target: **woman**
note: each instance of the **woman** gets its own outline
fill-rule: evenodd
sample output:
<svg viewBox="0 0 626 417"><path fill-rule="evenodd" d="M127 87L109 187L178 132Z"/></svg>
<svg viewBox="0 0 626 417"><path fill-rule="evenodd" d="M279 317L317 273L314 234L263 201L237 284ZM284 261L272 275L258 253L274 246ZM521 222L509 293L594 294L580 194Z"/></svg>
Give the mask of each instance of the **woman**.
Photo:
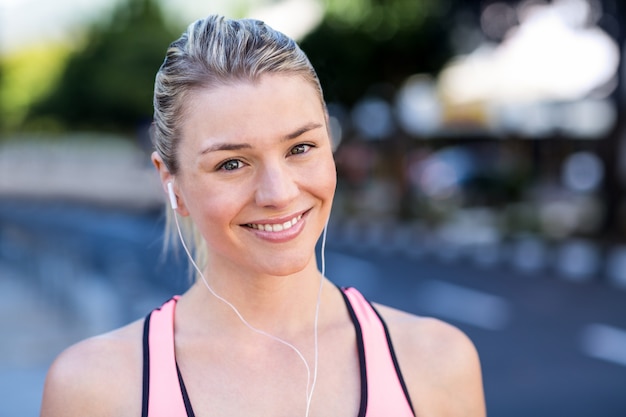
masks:
<svg viewBox="0 0 626 417"><path fill-rule="evenodd" d="M326 112L319 80L305 55L293 41L256 20L229 20L215 15L190 25L186 33L171 45L156 78L153 135L156 150L152 158L171 203L169 223L192 258L199 278L183 296L173 298L146 318L115 331L82 342L66 350L54 362L47 377L41 413L42 417L103 416L395 416L485 416L479 359L471 341L457 329L438 320L417 317L387 307L370 305L355 289L339 290L318 271L314 248L328 220L337 181ZM182 234L178 218L185 221Z"/></svg>

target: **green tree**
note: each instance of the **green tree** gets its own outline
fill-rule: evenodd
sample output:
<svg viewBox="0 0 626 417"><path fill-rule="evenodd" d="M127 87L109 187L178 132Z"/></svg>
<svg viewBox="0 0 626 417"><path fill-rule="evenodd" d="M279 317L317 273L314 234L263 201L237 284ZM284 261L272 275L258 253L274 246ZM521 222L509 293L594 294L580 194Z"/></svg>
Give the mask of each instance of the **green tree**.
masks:
<svg viewBox="0 0 626 417"><path fill-rule="evenodd" d="M321 25L300 43L317 70L325 90L328 100L341 102L350 105L360 98L372 85L387 84L398 87L409 75L421 72L436 73L451 56L448 35L453 16L449 1L433 0L325 0L326 15Z"/></svg>
<svg viewBox="0 0 626 417"><path fill-rule="evenodd" d="M150 120L152 112L152 93L155 74L164 57L167 46L179 34L169 27L156 0L129 0L118 5L107 21L95 23L88 34L85 46L70 57L64 73L49 95L33 106L27 121L36 124L43 119L54 119L69 129L100 129L121 131L134 129L139 125Z"/></svg>
<svg viewBox="0 0 626 417"><path fill-rule="evenodd" d="M5 131L6 127L6 113L8 110L6 103L6 99L0 90L0 135ZM0 88L2 88L4 81L5 76L4 75L5 71L4 66L4 62L0 59Z"/></svg>

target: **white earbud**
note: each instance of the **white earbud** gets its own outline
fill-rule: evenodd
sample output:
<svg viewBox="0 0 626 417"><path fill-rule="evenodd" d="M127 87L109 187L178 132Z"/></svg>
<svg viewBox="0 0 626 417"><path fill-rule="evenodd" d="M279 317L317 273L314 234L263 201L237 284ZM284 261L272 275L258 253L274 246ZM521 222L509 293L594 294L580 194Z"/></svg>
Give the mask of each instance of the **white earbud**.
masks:
<svg viewBox="0 0 626 417"><path fill-rule="evenodd" d="M293 344L256 327L252 326L232 303L215 292L208 282L202 271L195 261L185 242L180 226L178 216L175 212L173 217L180 241L192 265L195 269L210 293L229 307L236 315L244 325L254 332L265 336L291 349L296 353L303 363L307 373L306 406L306 412L305 417L309 417L309 412L313 395L316 385L318 373L318 324L321 301L321 296L323 284L323 277L325 273L325 259L324 255L325 249L327 227L324 227L323 234L321 252L321 275L317 298L314 320L314 353L313 372L311 372L311 367L303 355ZM178 208L177 199L173 189L173 182L167 182L167 189L171 207L175 210Z"/></svg>
<svg viewBox="0 0 626 417"><path fill-rule="evenodd" d="M171 206L174 211L178 208L177 199L173 189L173 185L172 182L168 182L167 185L168 192L170 203Z"/></svg>

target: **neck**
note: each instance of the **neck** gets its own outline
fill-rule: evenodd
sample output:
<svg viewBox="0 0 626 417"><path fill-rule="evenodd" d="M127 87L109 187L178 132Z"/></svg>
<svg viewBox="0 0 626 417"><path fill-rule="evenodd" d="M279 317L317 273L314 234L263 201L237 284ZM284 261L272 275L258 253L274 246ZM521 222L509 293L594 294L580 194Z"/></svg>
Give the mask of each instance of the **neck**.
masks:
<svg viewBox="0 0 626 417"><path fill-rule="evenodd" d="M306 369L307 376L306 393L306 411L305 416L309 416L310 404L317 380L318 362L318 342L319 312L325 278L315 269L315 274L303 273L285 277L264 277L263 281L255 280L255 285L239 286L222 286L222 289L231 288L229 299L215 290L208 279L203 275L201 281L195 284L186 295L191 298L198 297L197 306L204 300L204 314L213 312L213 316L209 316L223 325L231 323L221 330L242 335L241 331L252 332L263 336L272 341L283 345L296 353ZM213 332L220 332L219 328L207 326ZM306 346L306 341L313 342L313 348ZM235 325L232 320L237 321L241 326ZM237 288L238 292L231 289ZM311 339L311 329L313 334Z"/></svg>
<svg viewBox="0 0 626 417"><path fill-rule="evenodd" d="M282 337L294 336L302 331L307 331L314 322L322 284L325 280L316 268L308 268L296 274L280 277L263 275L251 277L240 274L206 274L193 285L186 297L199 317L203 318L202 322L210 321L213 329L221 325L233 331L238 329L246 332L244 325Z"/></svg>

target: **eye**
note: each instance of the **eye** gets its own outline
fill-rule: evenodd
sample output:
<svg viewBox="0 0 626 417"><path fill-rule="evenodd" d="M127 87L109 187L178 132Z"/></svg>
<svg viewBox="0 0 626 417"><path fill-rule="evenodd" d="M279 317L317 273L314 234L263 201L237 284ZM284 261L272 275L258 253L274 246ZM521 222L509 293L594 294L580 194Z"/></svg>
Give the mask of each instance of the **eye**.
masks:
<svg viewBox="0 0 626 417"><path fill-rule="evenodd" d="M218 166L218 170L232 171L243 167L243 162L239 160L235 159L231 159L224 162Z"/></svg>
<svg viewBox="0 0 626 417"><path fill-rule="evenodd" d="M299 144L290 149L290 155L304 154L304 153L308 152L312 145L306 144Z"/></svg>

